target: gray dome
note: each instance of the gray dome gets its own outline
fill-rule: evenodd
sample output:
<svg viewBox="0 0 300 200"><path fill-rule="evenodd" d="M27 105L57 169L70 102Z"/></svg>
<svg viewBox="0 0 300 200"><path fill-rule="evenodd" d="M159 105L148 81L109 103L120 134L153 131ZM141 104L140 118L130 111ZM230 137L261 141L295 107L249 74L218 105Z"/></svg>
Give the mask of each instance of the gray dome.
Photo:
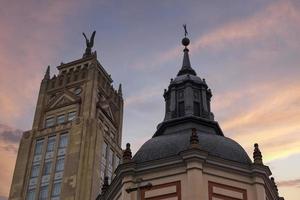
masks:
<svg viewBox="0 0 300 200"><path fill-rule="evenodd" d="M174 80L170 83L173 84L171 83L175 84L182 83L188 80L191 80L195 82L196 83L202 84L203 82L201 78L197 76L189 74L183 74L185 75L180 75L173 79Z"/></svg>
<svg viewBox="0 0 300 200"><path fill-rule="evenodd" d="M191 134L190 130L185 131L187 132L183 132L172 134L163 135L156 137L152 138L142 145L133 158L134 161L138 163L154 160L160 159L172 156L178 155L180 152L188 149L190 144L190 138ZM210 155L218 157L224 159L246 164L252 163L249 157L245 151L238 143L231 139L226 137L212 134L202 133L198 133L200 148L205 151Z"/></svg>

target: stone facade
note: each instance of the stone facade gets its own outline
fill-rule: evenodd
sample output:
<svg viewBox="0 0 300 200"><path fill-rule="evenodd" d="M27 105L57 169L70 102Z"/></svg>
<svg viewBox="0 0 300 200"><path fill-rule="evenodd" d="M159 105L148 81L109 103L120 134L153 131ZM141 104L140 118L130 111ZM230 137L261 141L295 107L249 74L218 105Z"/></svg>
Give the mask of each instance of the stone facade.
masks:
<svg viewBox="0 0 300 200"><path fill-rule="evenodd" d="M24 133L20 143L14 174L9 197L10 200L25 200L49 199L56 200L60 199L69 200L95 199L99 193L105 176L114 177L113 171L119 163L122 155L121 145L123 112L123 102L121 84L118 91L113 88L111 78L98 61L96 52L69 63L62 63L57 68L59 72L51 78L49 66L41 83L32 129Z"/></svg>

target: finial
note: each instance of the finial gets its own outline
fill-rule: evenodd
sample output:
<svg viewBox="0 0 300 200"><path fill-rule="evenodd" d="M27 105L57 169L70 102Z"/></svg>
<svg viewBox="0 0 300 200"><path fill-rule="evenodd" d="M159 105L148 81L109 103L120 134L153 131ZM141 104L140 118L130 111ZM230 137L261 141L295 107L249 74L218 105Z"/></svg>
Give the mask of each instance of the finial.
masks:
<svg viewBox="0 0 300 200"><path fill-rule="evenodd" d="M122 95L122 84L121 83L119 84L118 93L121 97Z"/></svg>
<svg viewBox="0 0 300 200"><path fill-rule="evenodd" d="M270 178L273 188L274 186L274 188L276 192L277 196L279 196L278 188L276 182L275 183L275 178L273 177Z"/></svg>
<svg viewBox="0 0 300 200"><path fill-rule="evenodd" d="M44 79L50 79L50 67L48 64L46 71L45 76L44 74Z"/></svg>
<svg viewBox="0 0 300 200"><path fill-rule="evenodd" d="M254 164L256 164L263 165L262 156L261 152L257 143L255 143L254 146L254 150L253 154Z"/></svg>
<svg viewBox="0 0 300 200"><path fill-rule="evenodd" d="M108 180L108 176L105 176L104 178L104 182L101 189L101 195L104 195L107 190L109 186Z"/></svg>
<svg viewBox="0 0 300 200"><path fill-rule="evenodd" d="M132 154L130 146L130 143L127 143L126 146L126 148L123 153L123 162L129 162L132 158Z"/></svg>
<svg viewBox="0 0 300 200"><path fill-rule="evenodd" d="M195 147L199 148L199 140L196 130L196 128L192 128L192 133L190 137L190 145L191 147Z"/></svg>
<svg viewBox="0 0 300 200"><path fill-rule="evenodd" d="M94 39L96 32L95 30L92 34L91 38L89 40L87 37L85 33L84 32L82 33L86 41L86 48L85 52L83 56L84 57L90 56L92 54L92 50L91 52L93 45L94 47Z"/></svg>
<svg viewBox="0 0 300 200"><path fill-rule="evenodd" d="M188 50L187 47L189 45L190 41L187 37L188 34L186 24L183 24L184 32L184 36L186 36L182 39L182 43L185 47L184 51L185 50Z"/></svg>

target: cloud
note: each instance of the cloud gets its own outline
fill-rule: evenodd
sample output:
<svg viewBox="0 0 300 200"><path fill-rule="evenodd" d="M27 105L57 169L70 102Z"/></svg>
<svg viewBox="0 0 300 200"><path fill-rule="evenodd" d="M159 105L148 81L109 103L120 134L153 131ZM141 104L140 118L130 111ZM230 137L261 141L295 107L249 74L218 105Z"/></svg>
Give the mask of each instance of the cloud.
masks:
<svg viewBox="0 0 300 200"><path fill-rule="evenodd" d="M194 55L196 55L201 51L227 51L229 46L232 50L235 47L244 47L258 45L261 47L265 45L274 50L275 51L288 45L291 48L300 46L299 43L293 42L297 40L300 33L300 28L296 25L300 23L300 16L299 7L293 0L285 0L283 1L276 1L268 5L268 6L249 17L234 20L217 27L213 28L197 37L192 40L190 48ZM147 70L154 68L161 67L163 63L172 60L180 55L182 47L176 47L156 53L151 59L151 63L146 63L142 61L138 61L130 66L136 69Z"/></svg>
<svg viewBox="0 0 300 200"><path fill-rule="evenodd" d="M295 84L287 83L285 81L271 82L265 82L266 86L260 87L260 83L254 84L249 88L242 88L243 91L237 90L233 90L227 93L218 94L215 101L217 110L215 110L216 116L221 116L220 123L226 135L235 139L245 147L251 156L253 149L253 144L257 142L260 144L264 157L265 161L268 161L280 158L300 152L300 126L299 122L300 118L300 81L293 83Z"/></svg>
<svg viewBox="0 0 300 200"><path fill-rule="evenodd" d="M22 135L22 131L18 129L14 129L8 126L1 124L0 125L0 140L5 141L3 142L14 143L19 143L19 139L20 140Z"/></svg>
<svg viewBox="0 0 300 200"><path fill-rule="evenodd" d="M281 181L276 184L281 187L300 187L300 179L294 179L292 180Z"/></svg>
<svg viewBox="0 0 300 200"><path fill-rule="evenodd" d="M23 3L9 2L5 9L1 10L0 15L0 24L1 30L6 30L0 32L0 89L1 93L0 100L0 113L6 113L0 115L0 122L7 124L14 124L18 123L23 127L29 123L30 117L24 119L23 116L29 112L32 114L33 107L37 97L38 89L43 72L51 59L57 56L58 52L57 49L61 49L60 45L67 36L64 31L64 18L68 15L73 12L77 4L69 1L58 1L44 2L28 1Z"/></svg>

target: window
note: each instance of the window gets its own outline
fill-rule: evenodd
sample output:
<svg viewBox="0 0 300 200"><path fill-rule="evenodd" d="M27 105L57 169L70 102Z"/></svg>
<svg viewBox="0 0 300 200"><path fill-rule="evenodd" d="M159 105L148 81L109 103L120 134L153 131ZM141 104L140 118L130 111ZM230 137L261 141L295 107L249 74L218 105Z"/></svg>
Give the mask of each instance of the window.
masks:
<svg viewBox="0 0 300 200"><path fill-rule="evenodd" d="M107 176L109 177L109 181L111 181L112 174L113 170L113 152L111 148L109 148L108 151L108 161Z"/></svg>
<svg viewBox="0 0 300 200"><path fill-rule="evenodd" d="M54 126L55 123L54 118L55 117L50 117L52 118L47 118L45 122L45 127L47 128L53 126Z"/></svg>
<svg viewBox="0 0 300 200"><path fill-rule="evenodd" d="M57 118L57 124L60 124L65 122L65 115L59 115Z"/></svg>
<svg viewBox="0 0 300 200"><path fill-rule="evenodd" d="M183 102L179 102L178 107L178 115L179 117L184 116L184 102L182 101Z"/></svg>
<svg viewBox="0 0 300 200"><path fill-rule="evenodd" d="M51 160L50 162L45 162L44 165L43 175L49 175L51 172L52 164Z"/></svg>
<svg viewBox="0 0 300 200"><path fill-rule="evenodd" d="M51 152L54 151L56 139L56 137L54 136L50 137L48 139L47 149L47 152Z"/></svg>
<svg viewBox="0 0 300 200"><path fill-rule="evenodd" d="M200 116L200 106L199 102L194 102L194 115L196 116Z"/></svg>
<svg viewBox="0 0 300 200"><path fill-rule="evenodd" d="M35 189L31 189L29 190L28 190L26 198L26 200L34 200L35 198Z"/></svg>
<svg viewBox="0 0 300 200"><path fill-rule="evenodd" d="M184 97L184 92L185 91L181 90L179 91L178 92L178 99L183 99Z"/></svg>
<svg viewBox="0 0 300 200"><path fill-rule="evenodd" d="M114 161L114 169L116 169L120 163L120 159L116 154Z"/></svg>
<svg viewBox="0 0 300 200"><path fill-rule="evenodd" d="M72 112L68 113L68 121L73 121L76 117L76 112Z"/></svg>
<svg viewBox="0 0 300 200"><path fill-rule="evenodd" d="M54 183L53 186L52 193L52 197L55 197L60 195L61 191L61 182L57 182L59 183Z"/></svg>
<svg viewBox="0 0 300 200"><path fill-rule="evenodd" d="M43 144L44 140L39 140L36 142L35 151L35 155L38 155L42 153Z"/></svg>
<svg viewBox="0 0 300 200"><path fill-rule="evenodd" d="M47 200L48 194L48 186L44 186L40 188L39 200Z"/></svg>
<svg viewBox="0 0 300 200"><path fill-rule="evenodd" d="M59 149L60 148L66 148L68 143L68 139L67 134L64 134L60 135Z"/></svg>
<svg viewBox="0 0 300 200"><path fill-rule="evenodd" d="M104 141L102 148L102 158L105 158L106 159L107 145L106 141L105 143Z"/></svg>
<svg viewBox="0 0 300 200"><path fill-rule="evenodd" d="M194 91L194 97L195 99L199 99L200 95L199 96L199 91L195 90Z"/></svg>
<svg viewBox="0 0 300 200"><path fill-rule="evenodd" d="M64 158L59 158L57 161L56 166L56 170L54 171L59 172L64 170Z"/></svg>
<svg viewBox="0 0 300 200"><path fill-rule="evenodd" d="M37 177L39 174L40 165L34 165L36 166L32 166L31 173L31 178Z"/></svg>

